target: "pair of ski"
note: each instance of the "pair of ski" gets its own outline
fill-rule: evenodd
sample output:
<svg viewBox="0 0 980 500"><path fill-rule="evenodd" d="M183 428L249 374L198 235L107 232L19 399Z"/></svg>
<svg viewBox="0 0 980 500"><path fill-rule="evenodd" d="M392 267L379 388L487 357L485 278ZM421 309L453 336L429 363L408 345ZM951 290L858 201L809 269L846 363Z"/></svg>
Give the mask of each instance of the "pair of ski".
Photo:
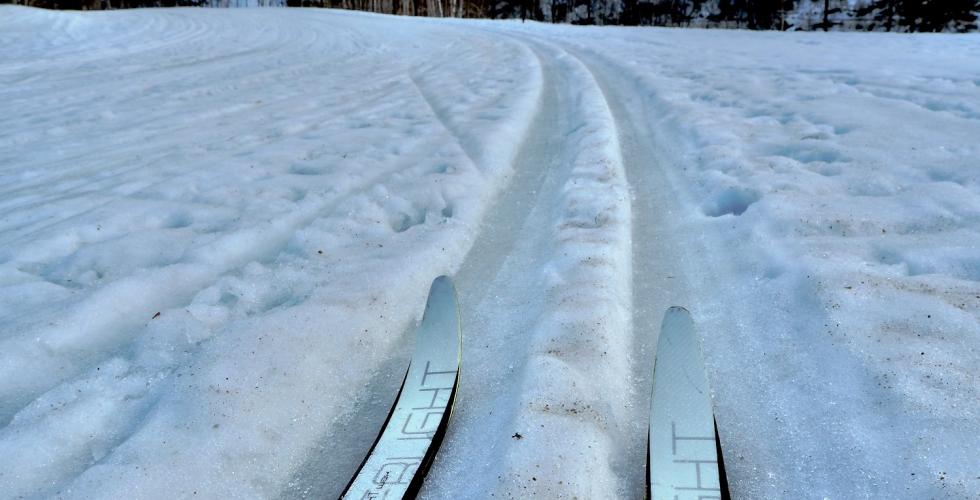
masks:
<svg viewBox="0 0 980 500"><path fill-rule="evenodd" d="M415 498L446 432L458 388L462 346L458 304L454 285L448 277L440 276L431 286L422 321L418 329L415 348L408 371L397 399L380 434L341 498L353 500ZM690 314L684 308L672 307L665 314L658 343L648 434L647 495L654 499L728 499L728 489L700 345Z"/></svg>

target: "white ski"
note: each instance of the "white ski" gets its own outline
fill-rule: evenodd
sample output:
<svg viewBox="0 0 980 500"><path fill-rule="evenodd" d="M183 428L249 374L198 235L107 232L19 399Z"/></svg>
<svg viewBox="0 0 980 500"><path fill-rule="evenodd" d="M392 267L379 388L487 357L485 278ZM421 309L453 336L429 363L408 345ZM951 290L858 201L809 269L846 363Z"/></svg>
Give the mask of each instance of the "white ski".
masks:
<svg viewBox="0 0 980 500"><path fill-rule="evenodd" d="M715 425L709 388L699 339L689 312L684 308L670 307L664 316L656 354L648 443L648 478L649 496L654 500L699 500L729 498Z"/></svg>
<svg viewBox="0 0 980 500"><path fill-rule="evenodd" d="M416 345L409 368L396 402L381 433L355 476L348 485L341 498L352 500L413 498L418 491L445 433L452 410L458 385L462 343L458 307L454 285L449 277L441 276L432 282L422 322L417 331Z"/></svg>

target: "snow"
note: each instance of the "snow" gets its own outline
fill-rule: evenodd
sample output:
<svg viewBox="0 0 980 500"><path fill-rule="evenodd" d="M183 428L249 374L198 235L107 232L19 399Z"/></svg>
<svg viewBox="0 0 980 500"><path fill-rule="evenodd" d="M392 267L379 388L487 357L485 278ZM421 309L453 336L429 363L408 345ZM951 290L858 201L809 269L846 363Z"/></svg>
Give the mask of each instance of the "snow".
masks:
<svg viewBox="0 0 980 500"><path fill-rule="evenodd" d="M0 5L0 190L0 498L332 497L338 495L374 440L397 390L430 281L441 273L455 274L462 311L464 354L459 404L421 496L642 498L651 373L660 318L670 304L689 307L701 332L732 492L738 498L968 497L977 491L980 343L980 37L973 35L824 34L554 26L531 23L409 19L324 10L181 9L62 13Z"/></svg>

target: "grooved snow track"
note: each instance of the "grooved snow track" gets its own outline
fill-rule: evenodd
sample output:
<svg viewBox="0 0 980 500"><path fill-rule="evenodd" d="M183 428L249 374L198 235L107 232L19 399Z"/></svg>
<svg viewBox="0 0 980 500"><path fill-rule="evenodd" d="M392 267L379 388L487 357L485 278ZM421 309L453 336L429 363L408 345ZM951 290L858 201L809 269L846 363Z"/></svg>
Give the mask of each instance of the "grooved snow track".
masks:
<svg viewBox="0 0 980 500"><path fill-rule="evenodd" d="M489 397L473 397L459 406L460 431L450 437L431 474L435 485L427 494L437 497L454 495L479 496L490 490L506 496L543 496L567 495L589 497L624 494L640 482L627 467L618 470L623 448L642 434L630 409L635 391L628 374L631 363L629 240L629 204L615 124L592 75L578 60L553 45L530 42L544 71L545 88L537 116L516 163L517 174L491 214L459 274L460 286L473 291L463 300L464 319L471 341L464 357L464 384L490 386ZM504 448L499 440L512 440L519 435L519 442ZM542 455L541 450L555 450L554 456Z"/></svg>
<svg viewBox="0 0 980 500"><path fill-rule="evenodd" d="M2 168L0 283L18 302L1 302L0 470L17 481L0 480L0 496L44 495L67 490L83 497L129 495L134 487L176 495L275 496L305 460L307 452L348 408L337 395L372 380L416 314L427 283L463 256L469 231L484 212L474 193L489 192L510 159L501 130L522 130L535 87L512 77L521 48L471 44L469 58L501 63L481 77L500 80L506 92L483 95L458 88L451 107L484 128L483 144L494 147L476 166L409 82L415 64L444 49L443 32L395 31L380 45L367 34L380 21L356 15L280 11L270 22L252 12L158 11L82 15L4 7L0 22L20 27L68 19L85 34L130 44L125 58L88 57L80 67L71 45L27 47L17 57L44 62L31 68L56 76L40 86L14 77L0 92L19 112L3 111L12 132L0 137L6 159ZM217 45L189 49L190 39L164 37L171 27L188 21ZM469 66L453 61L431 70L428 76L456 82ZM269 468L249 458L259 453L277 465ZM15 74L23 62L11 61L0 74ZM181 484L173 485L174 467L183 468ZM72 96L58 108L50 95ZM392 53L413 47L396 65ZM148 15L154 22L147 25L128 21ZM74 139L92 127L106 132ZM352 87L365 71L372 81ZM344 366L359 351L362 363ZM202 435L213 445L198 449Z"/></svg>

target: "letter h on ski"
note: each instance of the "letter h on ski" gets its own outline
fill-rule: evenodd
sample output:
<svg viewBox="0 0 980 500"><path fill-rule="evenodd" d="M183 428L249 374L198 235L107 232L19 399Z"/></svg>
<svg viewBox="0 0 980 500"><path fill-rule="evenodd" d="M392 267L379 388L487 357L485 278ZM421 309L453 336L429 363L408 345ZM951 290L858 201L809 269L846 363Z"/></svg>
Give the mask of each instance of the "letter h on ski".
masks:
<svg viewBox="0 0 980 500"><path fill-rule="evenodd" d="M456 374L455 370L438 371L430 370L432 364L427 360L418 392L423 393L431 393L431 398L428 406L413 407L402 427L402 434L407 437L400 437L401 440L414 439L429 439L433 437L450 398L454 386L424 388L430 376ZM413 426L414 430L409 430L413 419L420 410L425 411L421 418L421 423ZM430 421L434 421L436 425L430 425Z"/></svg>
<svg viewBox="0 0 980 500"><path fill-rule="evenodd" d="M696 480L696 485L684 487L680 486L675 486L675 490L685 490L693 492L718 492L719 495L697 495L698 500L704 500L713 499L720 500L720 486L714 487L703 484L702 477L702 464L714 464L717 468L717 459L693 459L676 458L672 461L676 464L693 464L695 468ZM685 441L709 441L714 443L716 437L690 436L679 436L676 431L676 423L671 421L672 441L672 454L676 457L678 454L678 442Z"/></svg>

